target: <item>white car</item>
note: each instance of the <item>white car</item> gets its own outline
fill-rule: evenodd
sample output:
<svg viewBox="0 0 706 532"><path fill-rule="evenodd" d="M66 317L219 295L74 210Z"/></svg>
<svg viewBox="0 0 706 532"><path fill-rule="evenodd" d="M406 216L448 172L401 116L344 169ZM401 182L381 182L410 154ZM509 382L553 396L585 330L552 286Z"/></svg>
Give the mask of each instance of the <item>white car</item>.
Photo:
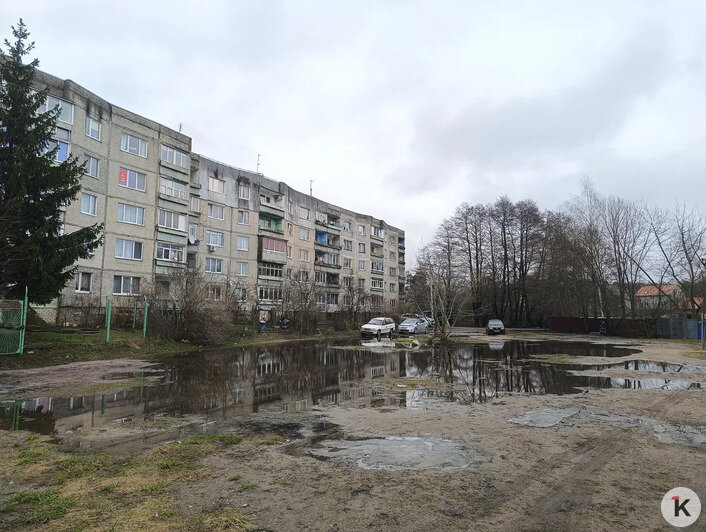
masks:
<svg viewBox="0 0 706 532"><path fill-rule="evenodd" d="M423 334L427 333L428 329L428 323L425 319L413 318L406 318L400 325L398 330L400 334L416 334L418 333Z"/></svg>
<svg viewBox="0 0 706 532"><path fill-rule="evenodd" d="M366 324L361 327L361 336L375 336L379 338L383 336L389 336L391 339L395 328L395 323L393 319L382 317L378 317L372 319Z"/></svg>

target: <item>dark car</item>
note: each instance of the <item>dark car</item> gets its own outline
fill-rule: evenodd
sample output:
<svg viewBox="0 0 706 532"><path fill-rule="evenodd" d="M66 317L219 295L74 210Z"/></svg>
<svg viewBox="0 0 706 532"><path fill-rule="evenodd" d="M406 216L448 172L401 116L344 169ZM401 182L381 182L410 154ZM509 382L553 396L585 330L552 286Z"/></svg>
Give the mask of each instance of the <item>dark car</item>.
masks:
<svg viewBox="0 0 706 532"><path fill-rule="evenodd" d="M505 329L504 325L502 321L497 319L490 319L486 327L486 334L490 335L495 334L505 334Z"/></svg>

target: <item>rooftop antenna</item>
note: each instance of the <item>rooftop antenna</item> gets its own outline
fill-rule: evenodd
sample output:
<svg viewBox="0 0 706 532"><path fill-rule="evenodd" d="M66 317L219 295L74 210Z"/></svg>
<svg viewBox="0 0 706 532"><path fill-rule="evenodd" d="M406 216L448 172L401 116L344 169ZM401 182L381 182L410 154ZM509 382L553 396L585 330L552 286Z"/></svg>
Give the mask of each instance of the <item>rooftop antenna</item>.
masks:
<svg viewBox="0 0 706 532"><path fill-rule="evenodd" d="M261 154L258 154L257 157L256 173L259 173L259 169L260 163Z"/></svg>
<svg viewBox="0 0 706 532"><path fill-rule="evenodd" d="M182 133L183 127L183 122L182 124L180 121L179 126L178 132L181 133Z"/></svg>
<svg viewBox="0 0 706 532"><path fill-rule="evenodd" d="M313 189L312 185L314 181L310 179L310 196L313 196Z"/></svg>

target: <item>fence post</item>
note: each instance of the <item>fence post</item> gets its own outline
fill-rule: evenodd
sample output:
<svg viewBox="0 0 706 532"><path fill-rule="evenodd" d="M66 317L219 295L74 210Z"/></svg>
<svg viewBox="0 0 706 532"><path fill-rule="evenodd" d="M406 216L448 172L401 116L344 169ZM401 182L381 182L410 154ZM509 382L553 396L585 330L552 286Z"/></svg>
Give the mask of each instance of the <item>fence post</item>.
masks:
<svg viewBox="0 0 706 532"><path fill-rule="evenodd" d="M111 317L112 302L110 298L109 298L106 303L106 343L109 343L110 339L110 335Z"/></svg>
<svg viewBox="0 0 706 532"><path fill-rule="evenodd" d="M144 310L143 331L143 338L146 338L147 333L148 321L148 317L149 303L145 295L144 302Z"/></svg>
<svg viewBox="0 0 706 532"><path fill-rule="evenodd" d="M20 338L18 350L18 354L23 354L25 341L26 327L27 318L28 312L28 288L26 285L25 290L25 296L23 301L21 313L20 334Z"/></svg>

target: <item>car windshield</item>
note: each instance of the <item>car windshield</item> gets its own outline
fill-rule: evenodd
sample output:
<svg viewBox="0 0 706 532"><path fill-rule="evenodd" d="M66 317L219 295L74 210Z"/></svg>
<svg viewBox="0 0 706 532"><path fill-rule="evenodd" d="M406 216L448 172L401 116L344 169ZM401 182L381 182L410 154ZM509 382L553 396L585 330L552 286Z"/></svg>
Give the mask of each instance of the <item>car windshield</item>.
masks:
<svg viewBox="0 0 706 532"><path fill-rule="evenodd" d="M489 322L489 326L502 326L502 322L499 320L490 320Z"/></svg>
<svg viewBox="0 0 706 532"><path fill-rule="evenodd" d="M375 319L371 319L368 323L370 325L383 325L385 324L384 319L380 318L373 318Z"/></svg>
<svg viewBox="0 0 706 532"><path fill-rule="evenodd" d="M401 325L413 325L417 323L417 320L415 319L405 319L402 323Z"/></svg>

